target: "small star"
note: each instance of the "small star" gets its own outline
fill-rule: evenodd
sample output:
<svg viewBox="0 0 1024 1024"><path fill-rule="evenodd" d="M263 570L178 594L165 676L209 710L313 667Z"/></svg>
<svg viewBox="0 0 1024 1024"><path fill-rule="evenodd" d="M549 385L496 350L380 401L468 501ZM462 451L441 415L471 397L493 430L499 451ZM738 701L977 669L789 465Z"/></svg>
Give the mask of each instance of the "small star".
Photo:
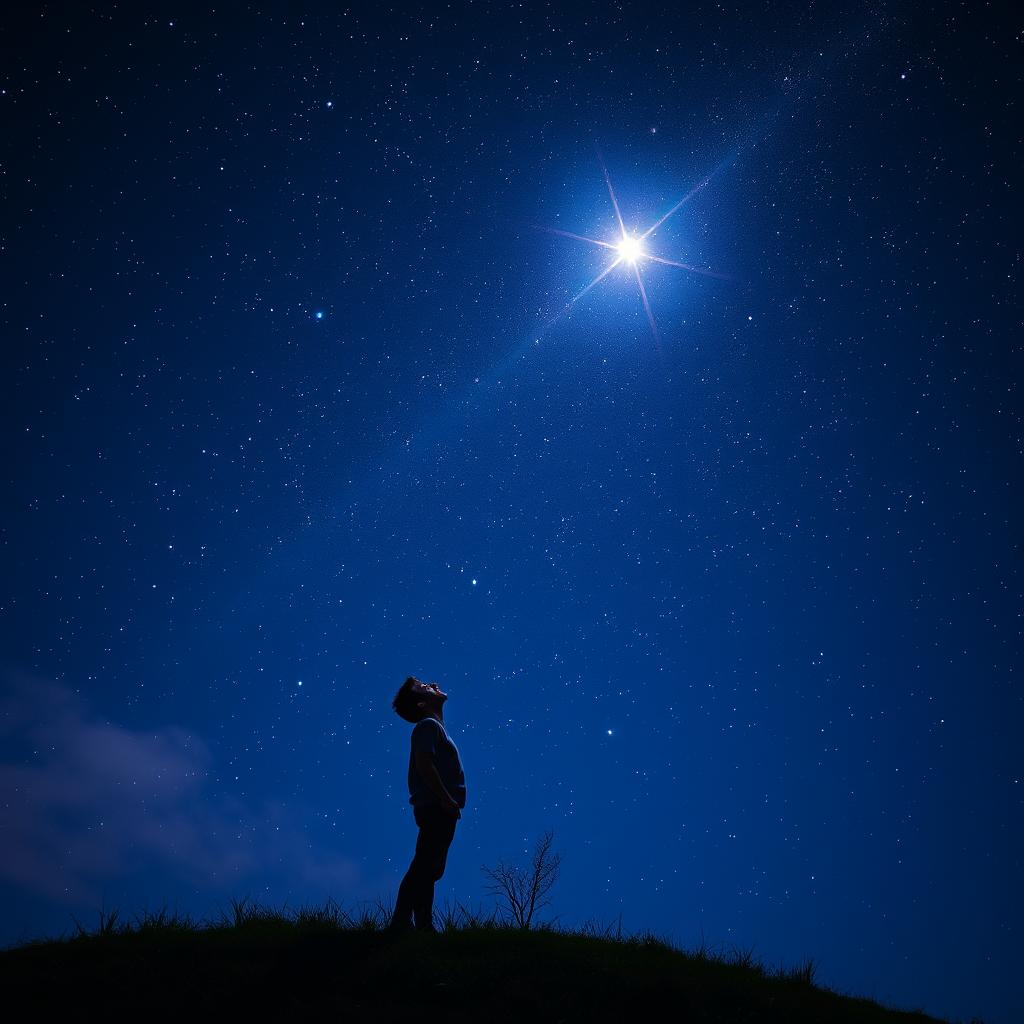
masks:
<svg viewBox="0 0 1024 1024"><path fill-rule="evenodd" d="M314 315L315 319L319 321L324 319L325 313L321 310L317 310Z"/></svg>

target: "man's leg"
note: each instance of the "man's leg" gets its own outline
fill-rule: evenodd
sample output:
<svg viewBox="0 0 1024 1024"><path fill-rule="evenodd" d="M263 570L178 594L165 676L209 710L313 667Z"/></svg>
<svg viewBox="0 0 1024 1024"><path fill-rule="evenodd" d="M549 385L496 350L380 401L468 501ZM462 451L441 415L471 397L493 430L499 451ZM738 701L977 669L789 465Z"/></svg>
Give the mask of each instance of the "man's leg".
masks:
<svg viewBox="0 0 1024 1024"><path fill-rule="evenodd" d="M419 837L423 844L421 884L416 888L413 909L417 928L423 930L433 930L433 904L435 884L443 875L449 848L454 837L457 819L435 806L431 805L418 812L417 819L421 825ZM420 844L418 840L416 855L420 855Z"/></svg>
<svg viewBox="0 0 1024 1024"><path fill-rule="evenodd" d="M414 914L417 926L426 929L432 926L432 907L435 881L442 876L446 862L447 852L454 835L456 819L448 817L438 808L428 807L413 810L419 829L414 857L400 886L390 927L398 929L411 926Z"/></svg>
<svg viewBox="0 0 1024 1024"><path fill-rule="evenodd" d="M419 832L416 847L416 853L400 885L390 925L391 930L398 930L412 927L412 918L413 908L416 898L415 892L417 885L419 866L418 860L420 845Z"/></svg>

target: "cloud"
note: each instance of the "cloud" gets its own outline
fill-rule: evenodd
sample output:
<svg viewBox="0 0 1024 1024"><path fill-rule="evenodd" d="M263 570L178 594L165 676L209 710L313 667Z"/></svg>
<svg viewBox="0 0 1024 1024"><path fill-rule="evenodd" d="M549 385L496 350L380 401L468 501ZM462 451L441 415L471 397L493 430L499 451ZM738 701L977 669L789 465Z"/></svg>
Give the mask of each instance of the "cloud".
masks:
<svg viewBox="0 0 1024 1024"><path fill-rule="evenodd" d="M270 873L292 885L335 891L357 884L360 873L357 863L311 845L297 811L276 800L253 803L214 792L210 780L212 752L200 736L172 725L152 730L135 730L100 719L80 696L64 685L18 673L4 676L0 705L0 880L62 903L94 903L105 882L136 872L168 870L197 885L233 887L239 880Z"/></svg>

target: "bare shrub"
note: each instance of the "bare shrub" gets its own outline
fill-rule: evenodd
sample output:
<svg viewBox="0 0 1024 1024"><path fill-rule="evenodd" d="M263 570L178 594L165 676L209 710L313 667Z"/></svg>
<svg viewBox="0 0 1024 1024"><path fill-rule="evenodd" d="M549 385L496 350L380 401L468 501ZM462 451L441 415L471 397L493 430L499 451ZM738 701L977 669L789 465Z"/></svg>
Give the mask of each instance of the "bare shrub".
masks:
<svg viewBox="0 0 1024 1024"><path fill-rule="evenodd" d="M480 869L492 880L487 891L503 902L505 909L516 926L523 929L530 929L536 911L549 903L548 895L557 880L562 856L551 851L553 832L549 830L538 841L529 870L502 862L494 869L484 866Z"/></svg>

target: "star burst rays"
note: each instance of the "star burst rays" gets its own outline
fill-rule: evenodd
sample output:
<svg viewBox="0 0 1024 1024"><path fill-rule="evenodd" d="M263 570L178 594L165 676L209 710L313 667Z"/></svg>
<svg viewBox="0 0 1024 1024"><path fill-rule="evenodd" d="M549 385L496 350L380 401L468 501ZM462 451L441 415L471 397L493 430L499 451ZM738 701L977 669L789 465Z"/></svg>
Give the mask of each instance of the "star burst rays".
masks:
<svg viewBox="0 0 1024 1024"><path fill-rule="evenodd" d="M616 219L619 237L613 241L598 239L554 228L547 228L552 233L607 250L611 259L595 278L573 296L555 319L570 312L575 304L611 274L616 268L623 267L630 271L636 282L643 308L656 343L659 339L658 327L650 303L640 266L648 261L720 279L728 279L726 275L649 252L645 244L666 221L710 183L711 176L701 181L644 231L638 234L632 233L626 228L619 203L606 166L601 159L602 171Z"/></svg>

